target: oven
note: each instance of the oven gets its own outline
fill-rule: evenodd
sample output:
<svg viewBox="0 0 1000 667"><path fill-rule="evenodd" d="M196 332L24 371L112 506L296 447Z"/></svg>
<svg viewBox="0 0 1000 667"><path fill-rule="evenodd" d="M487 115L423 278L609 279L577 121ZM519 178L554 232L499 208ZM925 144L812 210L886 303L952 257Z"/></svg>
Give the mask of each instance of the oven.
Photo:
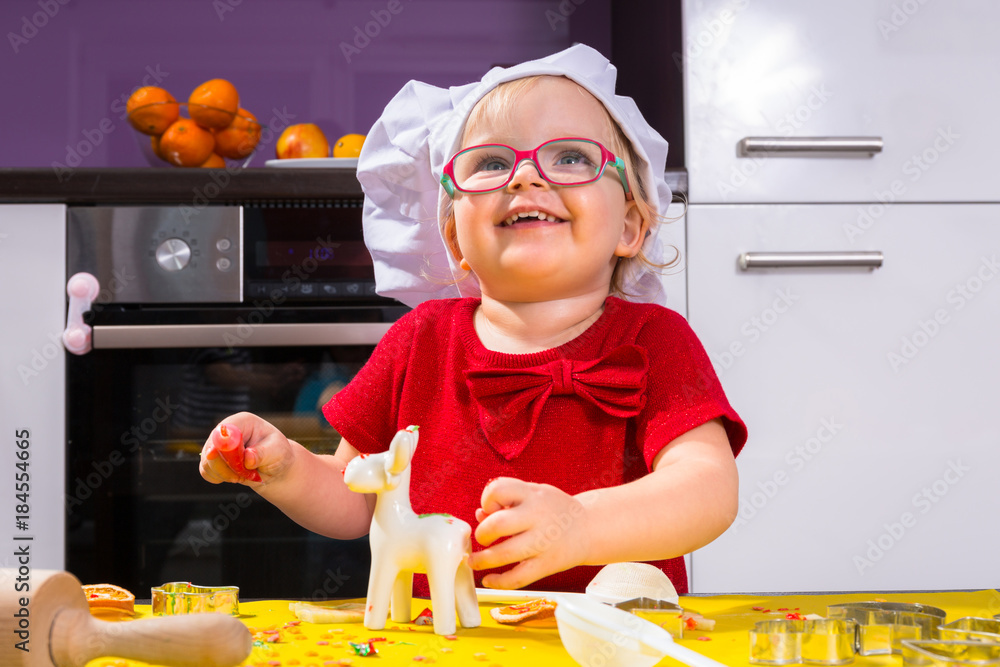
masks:
<svg viewBox="0 0 1000 667"><path fill-rule="evenodd" d="M375 293L373 267L361 235L361 200L353 198L303 206L70 206L67 215L67 278L71 292L66 341L76 354L67 355L66 567L84 581L116 583L139 593L169 581L186 581L206 585L238 585L244 598L317 598L365 595L370 557L367 539L337 541L309 533L241 484L208 484L198 473L199 452L215 423L240 410L254 411L313 452L333 453L340 437L323 419L319 407L355 375L388 327L408 309ZM85 277L86 287L73 290Z"/></svg>

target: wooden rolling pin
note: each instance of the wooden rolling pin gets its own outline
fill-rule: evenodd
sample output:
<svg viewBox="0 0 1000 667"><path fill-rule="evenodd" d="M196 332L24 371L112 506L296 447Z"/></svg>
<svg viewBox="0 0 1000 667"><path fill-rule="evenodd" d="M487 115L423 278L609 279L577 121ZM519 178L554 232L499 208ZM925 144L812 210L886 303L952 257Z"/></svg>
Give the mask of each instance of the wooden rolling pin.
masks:
<svg viewBox="0 0 1000 667"><path fill-rule="evenodd" d="M70 573L51 570L32 570L27 578L16 569L0 569L0 665L31 667L82 667L92 659L111 656L173 667L228 667L239 664L251 653L252 639L247 627L236 618L214 613L159 617L117 622L102 621L92 616L80 581ZM27 584L28 590L18 590Z"/></svg>

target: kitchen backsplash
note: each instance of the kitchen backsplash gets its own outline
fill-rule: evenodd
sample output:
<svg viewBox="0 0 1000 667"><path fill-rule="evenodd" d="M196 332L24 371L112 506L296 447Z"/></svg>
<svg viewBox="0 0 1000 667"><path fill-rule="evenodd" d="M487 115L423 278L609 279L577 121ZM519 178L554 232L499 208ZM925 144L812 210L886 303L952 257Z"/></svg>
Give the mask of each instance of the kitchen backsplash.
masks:
<svg viewBox="0 0 1000 667"><path fill-rule="evenodd" d="M149 166L139 142L148 140L131 129L125 117L125 100L138 85L159 85L183 102L197 85L213 77L231 80L240 91L240 105L254 113L265 126L282 127L290 123L314 122L332 139L348 133L366 133L388 100L410 78L444 86L477 80L489 67L539 57L583 40L610 56L610 0L355 0L13 0L0 3L0 25L6 41L0 61L0 86L5 101L0 116L0 167L116 167ZM273 156L276 133L254 156L250 166L260 166Z"/></svg>

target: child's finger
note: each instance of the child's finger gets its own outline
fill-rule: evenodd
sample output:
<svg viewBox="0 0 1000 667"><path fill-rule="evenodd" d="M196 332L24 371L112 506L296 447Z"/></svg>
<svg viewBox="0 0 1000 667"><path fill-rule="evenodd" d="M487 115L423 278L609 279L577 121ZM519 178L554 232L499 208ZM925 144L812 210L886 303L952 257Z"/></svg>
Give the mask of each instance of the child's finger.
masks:
<svg viewBox="0 0 1000 667"><path fill-rule="evenodd" d="M493 480L484 487L481 499L481 506L484 513L488 515L499 510L519 505L527 494L528 483L514 478L501 477Z"/></svg>
<svg viewBox="0 0 1000 667"><path fill-rule="evenodd" d="M527 534L519 534L470 555L470 566L475 570L491 569L501 567L528 559L537 554L537 550L531 544Z"/></svg>
<svg viewBox="0 0 1000 667"><path fill-rule="evenodd" d="M484 577L482 582L485 587L490 588L512 590L522 588L552 573L546 572L541 561L535 558L520 561L515 567L502 573L492 573Z"/></svg>
<svg viewBox="0 0 1000 667"><path fill-rule="evenodd" d="M484 517L474 531L477 542L484 546L489 546L501 538L517 535L531 528L531 523L527 513L516 508L510 508L497 511Z"/></svg>

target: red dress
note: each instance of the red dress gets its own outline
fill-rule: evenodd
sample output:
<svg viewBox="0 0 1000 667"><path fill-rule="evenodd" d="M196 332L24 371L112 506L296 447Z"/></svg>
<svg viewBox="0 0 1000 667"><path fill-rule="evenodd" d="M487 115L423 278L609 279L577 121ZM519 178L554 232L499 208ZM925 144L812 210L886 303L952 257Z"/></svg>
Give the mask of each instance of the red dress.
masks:
<svg viewBox="0 0 1000 667"><path fill-rule="evenodd" d="M396 432L410 425L419 425L419 443L411 465L411 503L416 513L450 513L476 527L475 513L485 484L502 475L555 486L570 494L627 483L643 476L661 448L685 432L717 417L722 419L735 456L747 440L746 426L728 403L704 349L685 320L675 312L657 305L633 303L609 296L602 316L578 337L561 346L541 352L517 355L488 351L481 343L472 324L479 299L446 299L426 301L398 321L383 338L368 362L351 382L323 407L328 422L354 447L365 454L385 451ZM532 589L582 592L601 567L580 566L534 582ZM688 590L683 558L653 562L668 575L681 595ZM415 577L415 594L427 597L426 579ZM477 586L490 570L476 571Z"/></svg>

